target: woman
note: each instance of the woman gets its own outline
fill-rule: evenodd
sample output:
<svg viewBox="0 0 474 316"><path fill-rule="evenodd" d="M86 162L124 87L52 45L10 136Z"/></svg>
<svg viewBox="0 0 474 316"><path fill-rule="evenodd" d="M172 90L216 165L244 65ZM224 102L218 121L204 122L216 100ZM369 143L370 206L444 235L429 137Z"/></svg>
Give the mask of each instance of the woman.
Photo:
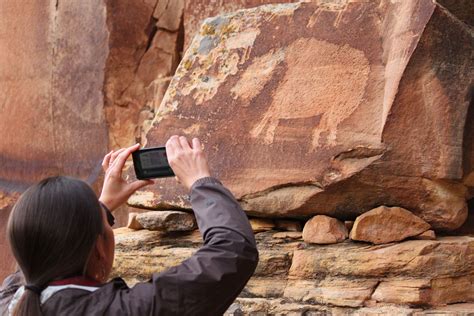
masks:
<svg viewBox="0 0 474 316"><path fill-rule="evenodd" d="M218 180L210 177L209 169L198 139L194 139L191 146L185 137L172 136L166 144L168 160L180 183L190 190L190 200L205 244L194 255L177 266L158 274L154 274L148 282L139 283L130 289L120 277L107 282L112 266L114 255L114 235L109 221L114 218L108 214L126 201L134 191L152 183L149 179L127 183L122 177L122 170L127 159L133 151L138 150L138 145L107 154L103 162L105 177L102 193L99 200L88 185L79 180L63 177L49 178L30 188L20 197L11 214L7 230L11 248L24 276L26 285L22 286L19 273L6 279L0 295L3 310L10 315L22 316L49 315L219 315L224 312L240 292L256 268L258 257L255 240L246 216L233 196Z"/></svg>

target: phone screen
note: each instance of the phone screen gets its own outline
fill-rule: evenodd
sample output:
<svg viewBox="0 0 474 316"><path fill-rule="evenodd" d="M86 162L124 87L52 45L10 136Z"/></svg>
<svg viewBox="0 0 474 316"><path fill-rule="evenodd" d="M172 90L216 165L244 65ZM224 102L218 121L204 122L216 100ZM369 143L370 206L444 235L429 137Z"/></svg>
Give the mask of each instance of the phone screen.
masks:
<svg viewBox="0 0 474 316"><path fill-rule="evenodd" d="M167 177L174 176L174 173L170 166L167 158L166 151L165 147L158 147L154 148L147 148L136 151L132 153L135 172L138 179L147 179Z"/></svg>
<svg viewBox="0 0 474 316"><path fill-rule="evenodd" d="M140 155L140 159L142 168L147 169L159 168L164 167L169 167L168 163L166 153L165 151L147 151L149 152L145 152Z"/></svg>

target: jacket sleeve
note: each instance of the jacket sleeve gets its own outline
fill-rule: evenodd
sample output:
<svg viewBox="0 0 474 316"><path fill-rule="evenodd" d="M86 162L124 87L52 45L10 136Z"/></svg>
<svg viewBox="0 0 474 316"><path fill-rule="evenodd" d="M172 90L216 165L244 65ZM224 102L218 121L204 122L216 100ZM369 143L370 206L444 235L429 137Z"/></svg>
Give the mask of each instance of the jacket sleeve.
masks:
<svg viewBox="0 0 474 316"><path fill-rule="evenodd" d="M10 302L18 288L25 284L24 276L19 268L16 272L8 276L4 281L0 289L0 315L6 315L7 313L8 306Z"/></svg>
<svg viewBox="0 0 474 316"><path fill-rule="evenodd" d="M203 236L204 244L194 255L180 264L152 277L148 283L139 283L129 290L129 298L134 297L141 301L146 300L152 304L151 315L222 315L239 294L255 270L258 260L258 253L254 236L247 218L240 206L231 193L217 180L213 178L204 178L197 181L191 189L191 203L193 207L199 228Z"/></svg>

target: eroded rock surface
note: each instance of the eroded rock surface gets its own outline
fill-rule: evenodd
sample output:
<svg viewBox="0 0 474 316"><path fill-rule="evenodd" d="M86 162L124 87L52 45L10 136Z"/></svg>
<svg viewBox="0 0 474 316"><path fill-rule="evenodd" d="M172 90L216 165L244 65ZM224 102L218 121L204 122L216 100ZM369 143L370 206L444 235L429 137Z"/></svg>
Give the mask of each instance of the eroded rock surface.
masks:
<svg viewBox="0 0 474 316"><path fill-rule="evenodd" d="M184 0L166 0L136 1L119 0L107 2L107 25L110 32L110 39L108 44L110 51L106 62L105 101L105 111L109 129L110 147L114 148L130 146L140 140L148 126L162 98L180 59L183 32L181 28Z"/></svg>
<svg viewBox="0 0 474 316"><path fill-rule="evenodd" d="M108 51L108 35L104 0L71 1L67 2L44 1L24 3L13 0L2 1L0 12L0 118L0 224L2 261L0 267L0 279L6 276L6 272L13 272L13 262L6 247L5 228L13 200L6 208L2 206L4 198L15 199L30 185L48 176L65 175L80 177L95 186L101 171L100 163L107 150L108 142L106 121L103 112L103 98L104 66Z"/></svg>
<svg viewBox="0 0 474 316"><path fill-rule="evenodd" d="M168 232L181 231L193 231L196 227L196 221L193 215L185 212L175 211L150 211L152 212L147 212L136 215L136 221L144 228L152 231L156 230Z"/></svg>
<svg viewBox="0 0 474 316"><path fill-rule="evenodd" d="M351 313L361 313L368 309L374 312L406 311L406 315L415 311L422 312L424 308L436 310L439 305L474 301L472 284L474 272L474 237L440 237L437 241L425 240L411 240L395 244L369 246L348 241L333 245L314 245L303 243L292 238L275 238L276 231L268 231L256 234L260 257L260 261L254 275L240 295L233 308L240 308L248 312L256 309L266 314L279 309L293 312L307 310ZM138 281L147 280L152 273L161 271L176 264L192 255L203 243L198 231L169 234L144 230L136 231L123 228L116 231L116 252L114 274L124 276L130 285Z"/></svg>
<svg viewBox="0 0 474 316"><path fill-rule="evenodd" d="M238 197L246 211L257 216L308 217L317 213L350 220L380 204L397 205L411 210L437 230L451 230L461 226L467 217L466 196L469 184L461 178L473 169L463 164L463 136L469 102L469 78L473 76L472 57L466 47L473 47L472 31L454 16L431 1L420 0L415 2L391 1L280 4L219 16L205 21L183 57L147 135L147 146L159 145L172 134L181 133L202 139L216 174ZM176 207L190 208L184 193L170 180L162 180L153 188L144 190L131 200L132 205L155 208Z"/></svg>
<svg viewBox="0 0 474 316"><path fill-rule="evenodd" d="M317 215L312 218L306 223L304 227L302 236L304 241L308 243L325 244L332 244L344 241L348 237L348 233L347 229L344 224L340 221L334 218L328 216L322 215Z"/></svg>
<svg viewBox="0 0 474 316"><path fill-rule="evenodd" d="M370 242L376 244L381 244L404 240L409 237L420 235L430 229L430 225L409 211L398 207L391 207L381 206L363 214L357 218L351 231L350 238L354 240Z"/></svg>
<svg viewBox="0 0 474 316"><path fill-rule="evenodd" d="M185 31L185 36L184 49L188 48L194 36L197 34L202 23L206 18L221 15L239 10L240 9L246 9L268 4L288 3L297 2L299 1L295 0L219 0L186 0L183 18ZM312 2L321 2L320 0Z"/></svg>
<svg viewBox="0 0 474 316"><path fill-rule="evenodd" d="M148 130L148 145L162 145L170 134L183 133L203 139L215 173L236 194L251 215L270 217L256 227L261 260L256 273L228 313L292 314L421 315L432 313L466 315L474 310L473 297L473 237L440 237L436 240L412 240L394 244L375 246L347 241L330 247L303 243L301 232L270 230L301 230L300 223L316 214L326 214L348 222L378 205L399 205L411 210L437 230L451 230L461 225L466 215L465 200L474 196L474 109L468 87L472 73L472 1L439 0L444 8L430 1L370 1L316 0L309 4L286 4L227 15L221 14L269 3L288 3L297 1L245 0L179 0L48 2L27 5L7 0L0 14L0 100L0 165L0 232L2 236L12 204L28 185L50 174L69 174L95 182L100 172L100 160L108 149L143 141ZM117 251L114 271L132 284L187 259L203 244L199 231L174 232L116 229ZM131 204L148 208L189 208L188 199L171 180L160 180L152 190L144 190L132 198ZM5 254L0 261L0 279L14 268L12 259ZM473 216L455 233L473 235ZM182 56L184 46L188 49L163 103L165 92ZM0 253L8 253L7 240L0 238ZM126 224L126 208L122 214L115 214L119 223ZM222 15L201 25L201 21L211 15ZM285 222L293 217L301 221Z"/></svg>

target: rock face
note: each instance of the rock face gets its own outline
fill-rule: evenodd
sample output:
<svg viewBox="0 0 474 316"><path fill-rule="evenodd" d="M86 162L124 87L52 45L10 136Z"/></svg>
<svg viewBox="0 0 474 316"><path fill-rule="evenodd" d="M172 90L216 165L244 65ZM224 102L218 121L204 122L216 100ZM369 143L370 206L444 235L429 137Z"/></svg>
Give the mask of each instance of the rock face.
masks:
<svg viewBox="0 0 474 316"><path fill-rule="evenodd" d="M170 134L179 133L202 138L215 175L231 188L251 215L267 219L252 219L260 251L260 263L253 278L226 315L253 314L307 315L311 314L400 315L448 314L466 315L474 310L473 206L467 221L458 229L466 217L466 199L474 200L474 109L470 88L473 75L472 0L383 0L367 1L351 0L277 1L265 0L178 0L114 1L88 0L76 2L49 1L36 3L3 0L0 12L0 241L0 280L15 268L4 237L7 218L18 195L33 182L50 175L65 174L81 177L95 186L100 173L100 160L108 150L146 140L147 146L162 145ZM319 245L302 242L301 223L320 213L345 221L348 227L360 215L380 205L397 205L410 210L437 230L452 230L461 237L439 237L435 240L410 240L392 244L370 245L348 241L334 245ZM117 247L115 273L134 283L187 259L203 244L199 231L175 232L121 229L116 230ZM129 211L140 213L153 209L190 208L186 195L171 179L158 181L154 189L141 191L129 201L139 209L123 208L115 213L118 223L125 226ZM148 218L148 228L195 229L195 221ZM270 3L282 4L234 13L229 12ZM433 238L427 232L409 238ZM375 238L373 229L366 239ZM397 234L408 229L406 223Z"/></svg>
<svg viewBox="0 0 474 316"><path fill-rule="evenodd" d="M8 254L4 232L13 200L3 207L3 198L15 199L30 185L46 177L60 174L79 177L94 185L99 177L101 169L100 163L108 148L107 128L103 111L103 98L104 66L108 51L108 35L104 0L71 1L67 2L45 1L23 3L13 0L6 0L1 3L0 18L0 65L0 190L0 224L2 261L0 265L0 279L6 276L6 271L11 272L14 265Z"/></svg>
<svg viewBox="0 0 474 316"><path fill-rule="evenodd" d="M463 164L463 135L467 118L469 81L473 74L471 51L464 48L473 46L472 31L452 15L431 1L387 1L280 4L243 11L206 20L187 51L154 118L153 124L147 135L147 146L161 145L165 139L176 133L201 137L216 175L235 193L250 214L269 217L305 217L320 214L351 220L378 205L397 205L411 210L437 230L452 230L463 224L467 214L466 201L467 183L461 178L472 171L472 166ZM191 207L172 180L163 180L133 199L133 205L155 208L170 207Z"/></svg>
<svg viewBox="0 0 474 316"><path fill-rule="evenodd" d="M194 36L197 34L202 23L206 18L236 11L240 9L251 8L267 4L273 4L299 2L296 0L231 0L233 1L225 0L187 0L184 7L183 21L185 32L185 36L184 49L188 48ZM315 2L321 2L320 0L316 0Z"/></svg>
<svg viewBox="0 0 474 316"><path fill-rule="evenodd" d="M410 237L419 235L430 229L430 225L407 210L397 207L391 207L381 206L365 213L357 218L351 231L350 238L354 240L370 242L376 244L380 244L403 240Z"/></svg>
<svg viewBox="0 0 474 316"><path fill-rule="evenodd" d="M360 243L346 242L334 245L314 245L304 244L291 238L274 238L275 230L256 234L260 257L260 261L254 275L233 306L235 312L239 308L246 313L257 310L263 313L270 313L275 310L301 312L295 315L303 315L303 310L337 312L345 314L362 313L367 307L374 312L391 312L396 314L405 315L428 308L436 310L439 305L474 301L472 284L474 273L474 237L442 237L435 241L427 240L411 240L394 244L368 246ZM130 284L148 279L151 273L159 272L180 262L193 254L203 242L197 231L170 235L160 232L153 232L145 230L135 231L123 228L116 231L116 250L114 274L124 276Z"/></svg>
<svg viewBox="0 0 474 316"><path fill-rule="evenodd" d="M6 230L8 219L10 213L14 203L18 197L18 195L4 195L0 190L0 233L2 237L0 240L0 252L3 254L0 258L0 280L3 280L6 276L14 271L16 264L11 253L10 247L6 238Z"/></svg>
<svg viewBox="0 0 474 316"><path fill-rule="evenodd" d="M152 231L156 230L168 232L179 231L190 231L196 229L196 223L195 219L193 215L185 212L175 211L154 211L150 212L147 212L136 215L136 221L144 228Z"/></svg>
<svg viewBox="0 0 474 316"><path fill-rule="evenodd" d="M317 215L311 219L306 223L304 227L302 236L304 241L308 243L325 244L332 244L344 241L348 237L348 233L347 229L344 224L337 219L322 215Z"/></svg>
<svg viewBox="0 0 474 316"><path fill-rule="evenodd" d="M179 61L182 46L180 38L181 26L180 28L184 5L184 0L155 0L139 2L132 2L125 0L107 1L107 22L110 33L109 47L110 51L106 64L107 75L104 88L105 96L105 112L109 127L110 146L113 148L129 146L139 141L144 130L146 130L161 100Z"/></svg>

